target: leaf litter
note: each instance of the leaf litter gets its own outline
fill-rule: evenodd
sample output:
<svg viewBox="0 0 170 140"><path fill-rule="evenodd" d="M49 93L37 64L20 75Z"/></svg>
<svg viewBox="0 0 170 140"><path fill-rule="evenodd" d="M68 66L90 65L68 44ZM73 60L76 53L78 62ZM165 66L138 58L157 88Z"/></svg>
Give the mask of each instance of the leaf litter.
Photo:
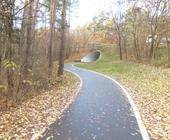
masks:
<svg viewBox="0 0 170 140"><path fill-rule="evenodd" d="M78 78L69 73L66 73L64 77L65 82L54 87L49 91L44 92L24 102L19 106L15 108L11 108L10 110L6 111L0 111L0 139L22 139L27 140L34 139L38 139L42 134L49 126L51 124L60 118L60 117L65 109L66 110L73 101L75 99L76 95L77 87L79 87L79 83L80 83Z"/></svg>

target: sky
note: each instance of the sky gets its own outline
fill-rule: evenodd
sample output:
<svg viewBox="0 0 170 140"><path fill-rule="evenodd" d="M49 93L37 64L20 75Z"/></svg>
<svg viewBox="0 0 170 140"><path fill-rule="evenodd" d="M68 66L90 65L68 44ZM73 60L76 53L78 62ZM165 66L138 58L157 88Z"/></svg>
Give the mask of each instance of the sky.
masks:
<svg viewBox="0 0 170 140"><path fill-rule="evenodd" d="M106 10L107 10L112 7L113 9L115 8L116 10L116 7L113 8L114 3L113 5L112 3L116 0L79 0L79 7L74 14L74 16L72 16L71 25L74 28L78 26L82 26L87 23L91 21L92 21L93 17L97 15L98 12L99 14L99 11Z"/></svg>
<svg viewBox="0 0 170 140"><path fill-rule="evenodd" d="M70 21L71 25L71 29L72 27L73 29L79 26L82 26L92 21L95 16L99 13L104 10L106 11L112 9L112 11L116 11L117 10L116 1L118 1L119 0L79 0L79 4L78 8L73 9L71 15ZM19 3L20 0L15 0L18 1L17 3ZM124 1L125 0L121 0L119 1Z"/></svg>
<svg viewBox="0 0 170 140"><path fill-rule="evenodd" d="M95 17L100 11L107 10L111 8L112 8L114 12L115 11L117 6L114 3L118 0L79 0L79 7L75 9L73 9L70 20L71 24L71 28L75 28L79 26L82 26L92 21L93 17ZM16 0L16 3L19 3L20 1L21 0Z"/></svg>

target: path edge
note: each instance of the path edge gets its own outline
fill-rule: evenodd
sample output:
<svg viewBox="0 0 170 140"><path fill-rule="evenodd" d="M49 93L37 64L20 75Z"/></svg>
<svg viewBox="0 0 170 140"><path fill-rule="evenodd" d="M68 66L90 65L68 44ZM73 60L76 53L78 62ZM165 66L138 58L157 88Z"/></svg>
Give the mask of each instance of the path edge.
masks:
<svg viewBox="0 0 170 140"><path fill-rule="evenodd" d="M78 94L82 88L83 84L83 80L82 79L77 73L73 72L72 71L67 69L68 68L64 68L64 71L68 72L76 76L80 81L79 87L77 88L75 94L77 94L78 96ZM77 97L76 95L75 99Z"/></svg>
<svg viewBox="0 0 170 140"><path fill-rule="evenodd" d="M82 78L77 74L76 73L69 70L65 68L64 67L64 71L68 72L72 74L77 77L80 81L79 86L78 84L78 88L75 89L75 92L76 96L74 96L72 100L69 102L68 103L65 107L65 108L60 111L61 114L60 114L58 119L60 120L60 118L66 109L70 107L70 106L75 100L80 92L81 89L83 84ZM31 140L40 139L41 139L46 132L49 128L49 127L51 124L49 126L42 131L37 134L32 136L31 139ZM52 125L54 123L53 121Z"/></svg>
<svg viewBox="0 0 170 140"><path fill-rule="evenodd" d="M97 74L106 78L110 80L114 83L115 83L122 89L125 94L127 98L128 99L133 111L137 121L137 123L139 127L143 140L150 140L150 138L145 126L141 118L140 113L132 98L129 93L123 86L124 85L122 85L117 81L109 76L106 75L95 71L90 70L83 68L81 68L74 65L76 64L72 64L72 67L77 67L75 68L81 69L85 71L87 71ZM82 78L77 74L80 79Z"/></svg>

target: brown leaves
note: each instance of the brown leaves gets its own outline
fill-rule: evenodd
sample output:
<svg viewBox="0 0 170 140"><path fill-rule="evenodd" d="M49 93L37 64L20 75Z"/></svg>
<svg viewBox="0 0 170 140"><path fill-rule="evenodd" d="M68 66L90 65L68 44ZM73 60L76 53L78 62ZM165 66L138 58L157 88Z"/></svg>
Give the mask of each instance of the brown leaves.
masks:
<svg viewBox="0 0 170 140"><path fill-rule="evenodd" d="M20 106L16 108L12 108L8 111L0 111L1 116L0 119L0 139L32 139L30 138L35 139L41 135L49 125L58 119L62 113L69 105L73 100L76 95L75 94L76 89L78 86L78 79L73 76L72 75L67 73L67 75L63 77L67 82L63 84L62 83L56 88L51 89L51 90L34 97L31 99L25 102Z"/></svg>
<svg viewBox="0 0 170 140"><path fill-rule="evenodd" d="M168 140L170 137L170 117L169 119L170 113L170 79L169 74L170 76L170 70L166 70L159 68L152 67L147 65L140 65L136 64L138 65L134 65L131 71L127 71L127 73L122 76L121 81L127 86L130 91L131 95L132 96L140 111L143 120L153 140Z"/></svg>

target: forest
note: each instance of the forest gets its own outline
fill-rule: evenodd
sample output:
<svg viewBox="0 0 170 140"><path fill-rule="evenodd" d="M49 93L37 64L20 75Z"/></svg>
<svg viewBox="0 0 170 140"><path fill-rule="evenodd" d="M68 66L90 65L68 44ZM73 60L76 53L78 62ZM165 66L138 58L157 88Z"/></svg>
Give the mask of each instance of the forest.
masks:
<svg viewBox="0 0 170 140"><path fill-rule="evenodd" d="M157 90L164 92L169 93L169 85L170 51L170 4L169 0L112 0L106 1L106 4L111 6L107 9L101 9L96 14L91 21L80 26L72 27L72 20L78 11L81 0L0 0L0 114L6 119L4 114L9 111L19 107L26 102L32 99L39 97L40 92L46 93L55 87L58 93L60 88L64 94L69 89L73 92L78 86L79 80L69 73L64 70L64 63L80 62L81 57L90 52L97 50L104 51L104 57L107 61L101 60L103 65L98 65L98 62L88 65L87 68L102 72L107 72L104 74L113 74L113 71L110 73L104 69L99 69L109 67L111 62L117 61L126 66L123 62L145 65L149 67L147 73L152 76L151 67L157 68L161 71L168 72L163 76L165 84ZM63 100L59 103L64 108L70 104L72 94L65 100L64 95L61 97L54 97L58 100ZM15 131L7 135L8 128L1 128L1 124L4 120L0 120L0 133L6 131L0 137L4 138L8 135L14 135ZM165 102L168 111L168 93ZM168 135L169 129L167 128L165 136L168 140ZM124 76L119 70L116 74L120 74L120 78ZM41 94L46 97L49 102L51 102L47 95ZM86 64L80 65L80 67L86 68ZM144 72L146 68L141 67ZM125 75L126 79L129 75ZM116 57L116 60L111 58ZM153 80L157 78L150 78ZM156 137L158 139L163 137ZM129 72L127 67L127 73ZM115 11L115 6L117 7Z"/></svg>
<svg viewBox="0 0 170 140"><path fill-rule="evenodd" d="M89 31L90 37L96 39L96 44L115 44L119 47L118 49L120 61L121 60L125 59L141 61L154 62L158 65L163 65L169 68L169 51L169 25L170 27L169 20L169 2L165 0L150 0L144 1L140 0L136 1L130 1L126 2L126 1L121 0L117 2L118 9L117 12L114 12L114 9L104 10L100 12L94 17L92 22L88 25L88 27L83 29L85 34Z"/></svg>
<svg viewBox="0 0 170 140"><path fill-rule="evenodd" d="M68 33L69 21L66 21L66 13L67 9L71 7L74 2L60 1L53 0L51 1L29 0L23 1L7 0L2 0L0 3L0 27L1 31L0 36L0 89L0 96L4 99L0 102L5 102L8 100L20 100L20 96L25 95L28 91L35 90L45 87L49 84L53 82L52 76L53 72L52 73L53 66L54 61L59 60L58 73L59 77L63 75L64 52L64 48L66 40L66 29ZM6 96L5 99L2 97Z"/></svg>

